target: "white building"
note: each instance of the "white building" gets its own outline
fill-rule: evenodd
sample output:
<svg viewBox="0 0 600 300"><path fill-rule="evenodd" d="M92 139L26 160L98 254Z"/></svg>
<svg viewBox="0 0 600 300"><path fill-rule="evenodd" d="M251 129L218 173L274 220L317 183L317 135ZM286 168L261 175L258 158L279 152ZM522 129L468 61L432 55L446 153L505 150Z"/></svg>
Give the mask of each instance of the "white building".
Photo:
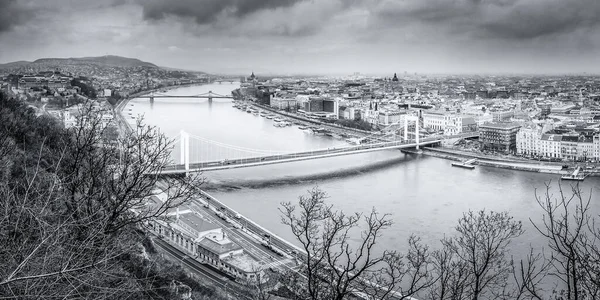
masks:
<svg viewBox="0 0 600 300"><path fill-rule="evenodd" d="M561 147L562 135L554 134L543 134L540 141L540 151L539 155L548 158L557 158L562 159L562 154Z"/></svg>
<svg viewBox="0 0 600 300"><path fill-rule="evenodd" d="M385 126L387 126L393 124L404 124L404 118L406 114L406 112L398 111L399 110L393 111L386 110L384 111L379 111L378 118L378 125Z"/></svg>
<svg viewBox="0 0 600 300"><path fill-rule="evenodd" d="M470 116L466 116L452 112L428 111L422 113L423 125L426 128L430 128L437 131L444 131L444 135L454 135L459 134L463 132L475 130L477 126L474 118Z"/></svg>

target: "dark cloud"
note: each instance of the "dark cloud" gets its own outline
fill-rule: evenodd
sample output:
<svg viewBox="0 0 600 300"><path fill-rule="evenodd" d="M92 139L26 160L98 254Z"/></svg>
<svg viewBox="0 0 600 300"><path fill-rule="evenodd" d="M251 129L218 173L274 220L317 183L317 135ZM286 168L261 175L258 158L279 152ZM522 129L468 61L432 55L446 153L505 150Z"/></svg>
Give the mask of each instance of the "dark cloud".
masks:
<svg viewBox="0 0 600 300"><path fill-rule="evenodd" d="M11 30L14 26L22 24L28 20L33 14L33 10L22 5L15 0L0 0L0 33Z"/></svg>
<svg viewBox="0 0 600 300"><path fill-rule="evenodd" d="M482 27L483 33L489 36L507 39L530 39L539 37L550 36L573 32L578 29L590 29L600 25L600 1L596 0L566 0L540 1L533 5L536 2L528 2L523 0L496 19L491 19L482 23Z"/></svg>
<svg viewBox="0 0 600 300"><path fill-rule="evenodd" d="M143 0L138 2L143 8L143 15L146 20L159 20L169 16L192 18L199 24L210 24L221 18L242 18L246 16L259 11L276 9L279 8L290 7L305 0L199 0Z"/></svg>
<svg viewBox="0 0 600 300"><path fill-rule="evenodd" d="M418 23L427 25L440 26L453 32L458 32L464 34L472 34L478 38L492 38L514 40L529 39L572 32L581 28L596 28L600 23L600 0L594 0L405 0L403 1L385 1L374 10L376 17L381 17L388 26L401 26L409 24Z"/></svg>

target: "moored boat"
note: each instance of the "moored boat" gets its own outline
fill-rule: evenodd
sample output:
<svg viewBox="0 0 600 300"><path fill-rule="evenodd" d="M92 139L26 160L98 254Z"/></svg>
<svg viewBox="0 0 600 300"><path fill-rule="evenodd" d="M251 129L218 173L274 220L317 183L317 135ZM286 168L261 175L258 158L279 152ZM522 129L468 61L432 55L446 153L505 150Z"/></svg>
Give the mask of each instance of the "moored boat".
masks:
<svg viewBox="0 0 600 300"><path fill-rule="evenodd" d="M452 163L451 166L456 167L464 168L467 169L471 169L471 170L475 168L475 166L470 164L462 163Z"/></svg>

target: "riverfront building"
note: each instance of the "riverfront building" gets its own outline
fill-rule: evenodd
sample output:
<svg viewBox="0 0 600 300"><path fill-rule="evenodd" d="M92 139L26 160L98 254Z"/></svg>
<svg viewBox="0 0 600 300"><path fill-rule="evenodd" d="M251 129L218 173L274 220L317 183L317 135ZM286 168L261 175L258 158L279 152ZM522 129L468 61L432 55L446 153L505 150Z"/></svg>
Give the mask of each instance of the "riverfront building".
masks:
<svg viewBox="0 0 600 300"><path fill-rule="evenodd" d="M228 238L226 234L218 224L211 222L200 217L197 213L186 207L168 210L165 218L160 220L155 220L148 222L148 228L153 232L159 235L162 239L200 261L209 264L222 271L236 277L252 280L258 278L264 279L261 273L258 262L244 252L243 248ZM157 206L160 200L157 196L156 199L149 200Z"/></svg>
<svg viewBox="0 0 600 300"><path fill-rule="evenodd" d="M514 123L493 122L491 123L487 123L479 127L480 135L480 142L483 149L507 152L511 152L516 151L516 136L521 126Z"/></svg>
<svg viewBox="0 0 600 300"><path fill-rule="evenodd" d="M464 132L474 131L478 128L474 118L470 116L466 116L459 113L444 111L423 111L422 114L423 124L425 128L430 128L436 131L443 131L445 135L455 135Z"/></svg>

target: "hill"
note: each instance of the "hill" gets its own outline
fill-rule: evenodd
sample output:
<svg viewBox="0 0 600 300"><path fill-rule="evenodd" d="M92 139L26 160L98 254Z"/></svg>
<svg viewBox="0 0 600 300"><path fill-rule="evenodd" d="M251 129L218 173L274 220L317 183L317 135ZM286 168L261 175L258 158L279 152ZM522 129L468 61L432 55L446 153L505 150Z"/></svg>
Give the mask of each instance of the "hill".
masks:
<svg viewBox="0 0 600 300"><path fill-rule="evenodd" d="M3 69L16 68L28 65L32 63L33 62L25 61L15 61L17 62L12 62L4 64L0 64L0 69Z"/></svg>
<svg viewBox="0 0 600 300"><path fill-rule="evenodd" d="M137 67L141 66L159 68L156 65L151 63L142 61L138 59L109 55L105 56L95 57L69 58L47 58L39 59L33 62L35 64L72 64L89 63L107 66Z"/></svg>
<svg viewBox="0 0 600 300"><path fill-rule="evenodd" d="M3 64L0 64L0 69L6 69L31 66L32 67L46 65L76 65L91 64L110 67L114 66L129 67L144 67L159 68L157 65L137 59L111 55L105 55L107 56L72 58L44 58L38 59L32 62L24 61L20 61Z"/></svg>

